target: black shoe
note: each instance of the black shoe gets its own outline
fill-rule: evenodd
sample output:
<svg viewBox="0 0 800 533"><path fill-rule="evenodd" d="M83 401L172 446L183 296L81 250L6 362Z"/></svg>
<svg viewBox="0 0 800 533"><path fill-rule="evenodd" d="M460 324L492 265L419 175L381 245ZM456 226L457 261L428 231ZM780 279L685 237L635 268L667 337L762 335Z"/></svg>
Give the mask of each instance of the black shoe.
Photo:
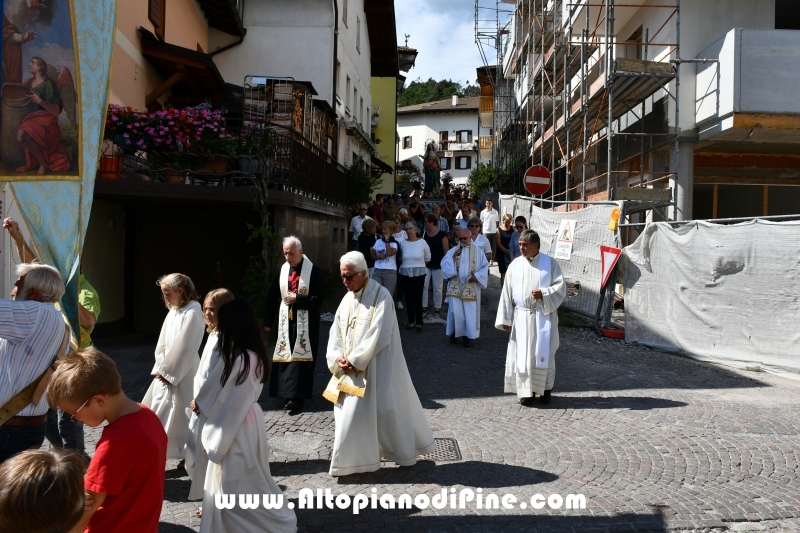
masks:
<svg viewBox="0 0 800 533"><path fill-rule="evenodd" d="M541 403L546 405L551 403L551 390L545 390L543 395L541 397Z"/></svg>
<svg viewBox="0 0 800 533"><path fill-rule="evenodd" d="M451 343L455 343L457 339L456 338L455 333L452 333L449 339Z"/></svg>
<svg viewBox="0 0 800 533"><path fill-rule="evenodd" d="M521 398L520 400L520 404L527 407L531 407L534 405L535 393L530 397L528 398Z"/></svg>
<svg viewBox="0 0 800 533"><path fill-rule="evenodd" d="M285 409L288 410L290 415L299 414L303 409L303 403L304 405L303 399L292 399L287 402Z"/></svg>
<svg viewBox="0 0 800 533"><path fill-rule="evenodd" d="M465 336L463 342L463 346L466 347L470 347L470 340L469 338Z"/></svg>
<svg viewBox="0 0 800 533"><path fill-rule="evenodd" d="M284 410L288 410L290 409L289 404L293 401L290 399L285 399L283 408Z"/></svg>

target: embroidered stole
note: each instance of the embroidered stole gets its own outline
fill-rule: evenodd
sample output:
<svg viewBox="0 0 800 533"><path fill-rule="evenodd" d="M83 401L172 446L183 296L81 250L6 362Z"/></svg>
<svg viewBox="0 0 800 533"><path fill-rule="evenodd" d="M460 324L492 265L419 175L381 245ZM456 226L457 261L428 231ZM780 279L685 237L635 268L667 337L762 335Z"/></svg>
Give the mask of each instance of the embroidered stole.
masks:
<svg viewBox="0 0 800 533"><path fill-rule="evenodd" d="M461 273L460 268L460 262L463 257L463 247L462 254L453 257L455 265L456 275L451 278L448 282L445 297L454 297L462 300L471 301L477 301L478 297L476 282L467 282L462 284L460 280ZM467 248L469 251L469 272L474 274L477 270L477 248L472 244Z"/></svg>
<svg viewBox="0 0 800 533"><path fill-rule="evenodd" d="M305 362L313 361L313 356L308 335L309 329L309 318L308 311L304 309L294 310L281 301L279 314L278 337L273 357L273 363ZM303 254L303 262L298 283L297 295L303 295L308 294L308 286L313 265L307 257ZM290 267L288 262L282 265L279 278L281 298L285 298L290 289L288 282ZM289 323L292 313L296 314L297 326L297 335L294 347L290 351Z"/></svg>
<svg viewBox="0 0 800 533"><path fill-rule="evenodd" d="M363 398L366 390L368 369L369 371L369 364L363 373L363 378L360 371L355 371L355 378L339 369L332 376L323 394L324 398L335 404L340 402L341 393L348 394ZM351 318L353 309L351 302L346 322L342 325L341 321L337 325L340 329L343 342L343 354L346 358L354 349L359 338L359 333L362 335L370 329L374 316L378 298L380 294L380 287L377 287L372 305L370 317L364 329L358 331L359 318L361 310L365 306L365 302L356 302L356 312L355 317ZM363 290L365 295L368 287L373 281L368 279ZM355 294L351 296L355 301Z"/></svg>
<svg viewBox="0 0 800 533"><path fill-rule="evenodd" d="M551 316L544 313L543 304L528 294L521 294L533 285L529 281L534 272L538 270L539 278L539 290L550 286L552 277L551 258L543 253L539 253L538 269L534 268L524 257L523 260L528 264L523 264L521 269L523 277L520 283L515 283L514 302L518 312L536 313L535 327L537 331L536 344L534 350L535 368L542 369L548 368L550 356L550 342L552 323ZM520 316L521 320L515 322L516 346L516 373L527 374L527 362L530 351L530 332L528 332L527 320ZM531 298L531 306L525 306L526 298Z"/></svg>

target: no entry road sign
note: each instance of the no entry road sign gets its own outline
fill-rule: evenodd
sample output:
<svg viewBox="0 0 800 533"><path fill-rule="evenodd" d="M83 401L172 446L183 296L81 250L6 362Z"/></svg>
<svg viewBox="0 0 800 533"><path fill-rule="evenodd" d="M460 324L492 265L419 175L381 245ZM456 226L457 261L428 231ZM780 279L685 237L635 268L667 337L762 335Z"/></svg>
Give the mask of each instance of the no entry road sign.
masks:
<svg viewBox="0 0 800 533"><path fill-rule="evenodd" d="M524 185L527 191L532 195L542 195L549 190L551 183L551 173L547 168L541 165L534 165L525 172L524 179Z"/></svg>

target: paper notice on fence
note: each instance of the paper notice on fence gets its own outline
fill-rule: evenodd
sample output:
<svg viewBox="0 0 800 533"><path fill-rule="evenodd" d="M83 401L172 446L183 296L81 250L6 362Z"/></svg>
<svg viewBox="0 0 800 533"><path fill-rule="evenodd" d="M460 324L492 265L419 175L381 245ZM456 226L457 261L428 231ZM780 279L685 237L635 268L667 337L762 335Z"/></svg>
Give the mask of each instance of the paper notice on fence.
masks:
<svg viewBox="0 0 800 533"><path fill-rule="evenodd" d="M565 220L561 220L556 243L554 257L558 259L570 261L571 257L572 249L575 233L576 221L564 219Z"/></svg>

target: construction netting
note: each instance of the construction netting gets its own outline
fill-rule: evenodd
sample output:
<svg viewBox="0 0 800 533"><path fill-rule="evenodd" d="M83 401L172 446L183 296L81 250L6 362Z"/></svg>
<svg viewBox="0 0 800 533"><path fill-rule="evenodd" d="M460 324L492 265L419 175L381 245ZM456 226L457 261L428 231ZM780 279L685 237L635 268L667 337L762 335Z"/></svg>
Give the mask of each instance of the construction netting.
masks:
<svg viewBox="0 0 800 533"><path fill-rule="evenodd" d="M612 202L593 205L571 211L555 211L535 206L533 199L515 195L500 195L500 215L508 213L515 217L524 216L527 220L529 228L535 230L540 236L542 252L555 257L556 244L560 237L559 232L562 227L562 221L573 221L572 230L572 247L569 259L557 259L568 285L568 295L562 307L593 318L597 314L600 294L601 268L600 245L618 247L618 233L608 229L612 210L621 204Z"/></svg>
<svg viewBox="0 0 800 533"><path fill-rule="evenodd" d="M667 350L687 353L695 357L744 367L753 366L776 371L800 372L800 222L774 222L755 220L733 225L721 225L696 221L676 228L664 223L649 224L635 242L626 248L620 261L624 273L625 297L626 340Z"/></svg>

